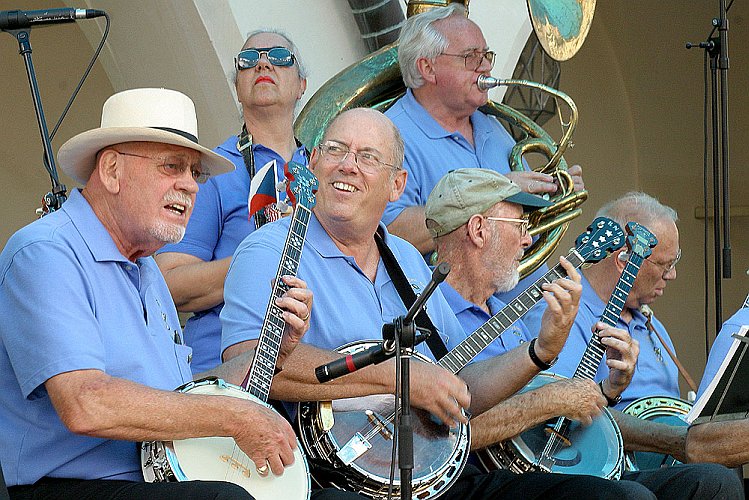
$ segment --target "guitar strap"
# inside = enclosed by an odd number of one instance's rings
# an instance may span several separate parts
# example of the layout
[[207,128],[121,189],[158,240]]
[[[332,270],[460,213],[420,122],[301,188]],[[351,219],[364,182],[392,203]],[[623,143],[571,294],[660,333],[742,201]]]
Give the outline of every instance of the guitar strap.
[[652,323],[652,315],[653,313],[649,306],[644,305],[640,307],[640,312],[646,317],[646,327],[650,332],[655,334],[659,341],[663,346],[670,357],[677,367],[677,369],[689,386],[692,391],[697,392],[697,386],[692,378],[675,354],[664,341],[662,337]]
[[[382,229],[379,227],[374,236],[376,242],[385,267],[402,301],[408,310],[415,301],[417,297],[403,271],[392,252],[385,242],[381,233]],[[427,345],[437,361],[448,353],[447,349],[436,328],[431,321],[425,309],[422,308],[415,320],[417,326],[428,329],[431,333],[427,338]]]

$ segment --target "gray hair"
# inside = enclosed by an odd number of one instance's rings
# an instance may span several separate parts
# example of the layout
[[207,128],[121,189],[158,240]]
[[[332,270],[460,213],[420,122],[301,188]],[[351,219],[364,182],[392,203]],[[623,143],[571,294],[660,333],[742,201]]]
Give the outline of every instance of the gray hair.
[[[303,62],[298,48],[287,33],[282,30],[275,28],[260,28],[249,33],[246,38],[242,46],[245,47],[251,38],[259,34],[274,34],[283,38],[287,43],[289,48],[294,55],[296,65],[298,73],[300,79],[306,79],[308,76],[308,70]],[[237,79],[237,70],[234,66],[233,73],[233,81],[236,87]]]
[[419,88],[425,83],[416,65],[420,58],[433,59],[447,48],[448,42],[447,37],[432,25],[437,21],[455,15],[459,15],[465,18],[467,14],[465,7],[458,3],[452,3],[448,6],[436,8],[411,17],[406,20],[399,35],[398,59],[404,83],[409,88]]
[[607,217],[619,223],[623,229],[628,221],[632,221],[637,222],[647,227],[661,221],[668,220],[676,223],[678,220],[677,212],[672,208],[659,202],[657,199],[643,192],[631,191],[607,203],[599,209],[596,215],[598,217]]

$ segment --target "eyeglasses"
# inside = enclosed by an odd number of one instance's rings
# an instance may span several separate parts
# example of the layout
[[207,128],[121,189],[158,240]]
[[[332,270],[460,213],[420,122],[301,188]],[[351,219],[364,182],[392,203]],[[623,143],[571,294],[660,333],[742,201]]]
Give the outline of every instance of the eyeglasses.
[[650,260],[646,258],[645,261],[659,268],[663,271],[662,274],[662,278],[669,274],[673,270],[674,270],[676,266],[680,260],[682,255],[682,250],[678,249],[675,259],[669,263],[660,263]]
[[185,172],[189,170],[193,179],[198,183],[205,183],[211,174],[203,172],[197,167],[189,165],[186,159],[177,157],[155,157],[123,152],[112,148],[117,153],[125,156],[129,156],[152,160],[158,162],[157,167],[161,173],[169,177],[178,177],[183,176]]
[[327,142],[317,146],[321,153],[330,160],[339,163],[343,163],[350,153],[353,157],[354,161],[363,173],[372,174],[376,173],[384,166],[396,168],[394,165],[381,161],[376,155],[371,152],[365,151],[353,152],[345,144],[334,142]]
[[253,68],[258,64],[263,54],[265,54],[268,60],[273,66],[284,67],[292,66],[295,60],[295,56],[288,48],[279,46],[278,47],[262,48],[253,48],[241,50],[235,58],[235,64],[238,71]]
[[471,71],[478,71],[484,62],[484,61],[488,61],[489,65],[489,69],[493,69],[495,57],[495,52],[491,51],[474,51],[467,54],[457,54],[441,53],[441,55],[464,58],[465,68]]
[[485,219],[493,221],[498,221],[519,224],[520,229],[521,237],[527,236],[528,232],[529,224],[529,220],[524,218],[510,218],[487,216],[481,216]]

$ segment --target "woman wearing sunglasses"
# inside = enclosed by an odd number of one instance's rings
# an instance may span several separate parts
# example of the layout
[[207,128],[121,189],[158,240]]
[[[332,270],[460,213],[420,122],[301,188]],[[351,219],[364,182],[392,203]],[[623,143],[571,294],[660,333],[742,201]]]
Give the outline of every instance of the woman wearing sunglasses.
[[252,32],[235,58],[235,86],[242,109],[242,123],[237,124],[237,133],[216,148],[217,152],[233,161],[236,167],[234,172],[212,178],[200,188],[192,215],[184,238],[180,243],[165,246],[156,259],[164,275],[179,311],[196,313],[187,321],[184,333],[187,344],[193,348],[192,370],[196,374],[220,364],[220,311],[223,306],[223,285],[232,254],[240,242],[256,228],[281,215],[273,209],[261,210],[256,216],[248,217],[248,198],[251,178],[269,162],[275,160],[277,180],[283,180],[283,165],[291,160],[307,165],[308,151],[294,138],[293,125],[295,108],[306,88],[306,71],[300,60],[297,48],[286,34],[272,29]]

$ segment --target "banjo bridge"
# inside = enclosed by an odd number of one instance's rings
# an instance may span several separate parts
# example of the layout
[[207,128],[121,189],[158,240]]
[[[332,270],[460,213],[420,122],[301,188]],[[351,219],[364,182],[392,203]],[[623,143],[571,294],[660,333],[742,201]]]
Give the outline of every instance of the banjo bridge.
[[218,458],[222,461],[228,464],[232,468],[241,472],[245,477],[249,478],[251,474],[249,469],[244,465],[236,459],[225,454],[223,454]]
[[379,415],[370,410],[366,410],[366,414],[368,419],[383,437],[387,440],[392,440],[393,434],[388,428],[388,422]]

